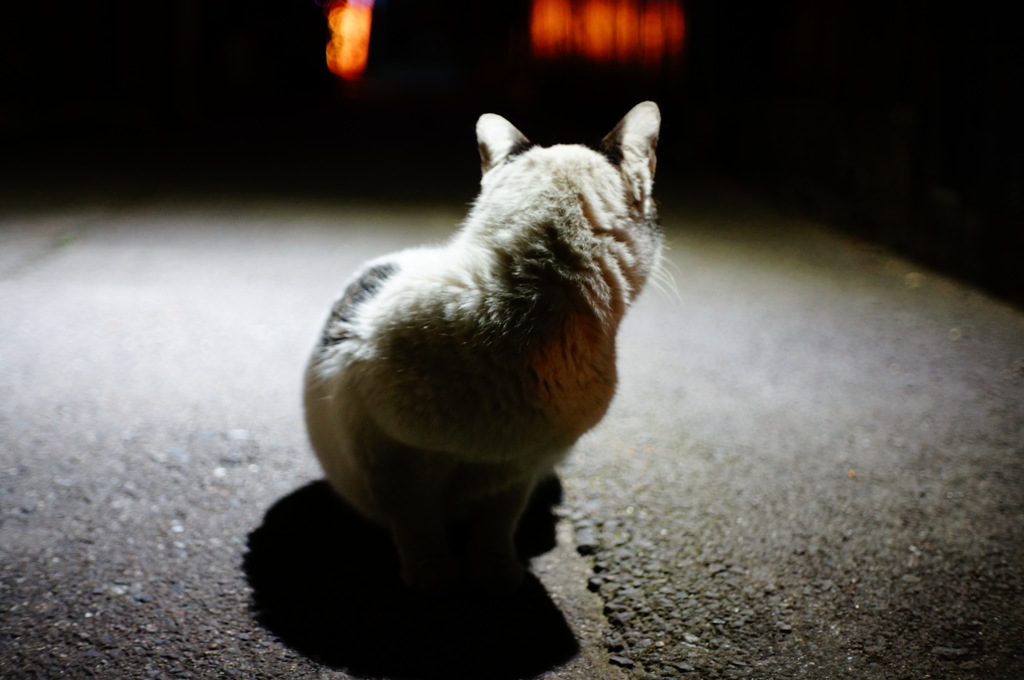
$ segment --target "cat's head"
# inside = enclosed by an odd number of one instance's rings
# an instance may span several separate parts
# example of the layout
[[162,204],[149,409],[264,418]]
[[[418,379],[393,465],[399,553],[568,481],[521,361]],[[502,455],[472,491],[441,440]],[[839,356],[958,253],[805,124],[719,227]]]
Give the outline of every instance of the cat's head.
[[[657,103],[645,101],[632,108],[602,141],[600,151],[609,162],[621,175],[626,201],[645,218],[654,219],[654,208],[651,196],[656,165],[656,148],[660,130],[661,115]],[[511,123],[500,115],[488,113],[482,115],[477,122],[476,130],[484,180],[493,171],[533,148],[533,143]]]
[[483,114],[476,125],[483,173],[481,191],[466,222],[465,237],[485,245],[488,250],[506,252],[539,265],[547,275],[584,286],[592,296],[602,289],[604,302],[596,301],[617,320],[643,287],[659,261],[662,238],[651,194],[656,163],[655,153],[660,127],[660,111],[654,102],[642,102],[629,111],[595,150],[578,144],[562,144],[546,147],[534,145],[501,115]]

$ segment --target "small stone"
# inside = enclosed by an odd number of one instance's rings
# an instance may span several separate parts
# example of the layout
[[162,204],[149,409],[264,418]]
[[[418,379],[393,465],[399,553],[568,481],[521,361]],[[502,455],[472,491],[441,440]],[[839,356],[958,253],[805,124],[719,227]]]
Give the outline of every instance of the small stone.
[[940,659],[947,660],[956,660],[968,656],[970,652],[967,648],[941,646],[937,646],[932,649],[933,655]]
[[635,664],[633,660],[627,657],[620,655],[612,655],[609,660],[613,665],[619,666],[625,668],[633,668]]
[[219,461],[222,465],[231,466],[241,465],[248,460],[248,456],[244,451],[237,449],[226,451],[219,456]]
[[143,589],[142,583],[133,583],[129,589],[129,594],[137,601],[143,603],[152,601],[153,597]]
[[616,626],[625,627],[628,622],[635,617],[635,613],[631,611],[620,611],[622,612],[615,613],[609,616],[609,621]]
[[727,571],[729,569],[726,565],[719,563],[712,563],[708,565],[708,571],[710,575],[714,576]]
[[578,531],[576,536],[577,548],[577,552],[582,555],[591,555],[597,552],[599,547],[599,543],[594,533],[591,529],[584,528]]

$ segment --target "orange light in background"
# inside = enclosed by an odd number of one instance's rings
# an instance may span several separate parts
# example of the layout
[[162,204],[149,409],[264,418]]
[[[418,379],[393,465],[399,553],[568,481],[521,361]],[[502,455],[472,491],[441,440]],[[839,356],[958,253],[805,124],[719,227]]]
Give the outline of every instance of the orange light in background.
[[571,25],[572,19],[572,8],[569,0],[535,0],[532,7],[530,24],[531,40],[534,55],[544,58],[554,58],[571,51],[572,39],[572,34],[567,24]]
[[555,59],[565,57],[582,57],[598,63],[640,64],[648,68],[657,67],[665,57],[677,57],[682,52],[685,29],[685,23],[681,3],[675,0],[533,0],[530,25],[532,51],[535,56],[544,59]]
[[615,19],[615,7],[613,2],[609,0],[591,0],[582,6],[580,31],[577,35],[579,39],[578,48],[582,55],[596,62],[607,62],[616,58]]
[[336,75],[349,80],[359,79],[365,70],[367,63],[372,20],[373,0],[335,0],[331,5],[327,16],[332,38],[326,46],[326,59],[329,70]]

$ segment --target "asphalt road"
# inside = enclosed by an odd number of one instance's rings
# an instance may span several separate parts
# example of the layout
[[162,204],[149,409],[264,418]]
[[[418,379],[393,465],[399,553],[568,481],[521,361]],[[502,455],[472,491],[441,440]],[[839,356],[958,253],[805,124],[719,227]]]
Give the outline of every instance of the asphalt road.
[[677,197],[671,186],[661,194],[672,284],[650,289],[631,312],[621,333],[621,392],[604,422],[587,436],[536,505],[520,537],[533,574],[516,597],[417,599],[400,589],[388,541],[327,494],[303,435],[299,394],[302,366],[333,298],[355,265],[396,248],[444,238],[462,217],[460,203],[288,202],[265,198],[97,200],[0,212],[0,677],[489,678],[1022,678],[1024,668],[1024,313],[891,254],[730,191],[706,188]]

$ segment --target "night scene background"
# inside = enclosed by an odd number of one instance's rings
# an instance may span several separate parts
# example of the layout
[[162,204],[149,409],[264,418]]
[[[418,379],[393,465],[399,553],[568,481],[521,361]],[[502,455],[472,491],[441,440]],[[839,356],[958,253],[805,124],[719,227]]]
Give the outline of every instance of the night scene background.
[[[473,122],[483,111],[501,112],[536,142],[597,141],[631,105],[645,98],[659,101],[665,119],[660,150],[661,196],[664,201],[675,177],[719,176],[746,183],[789,209],[807,212],[1017,299],[1023,287],[1019,258],[1024,210],[1024,107],[1021,96],[1022,43],[1008,11],[987,3],[950,13],[942,3],[791,0],[776,3],[535,0],[351,3],[256,0],[240,3],[175,0],[168,2],[25,3],[8,12],[0,32],[0,142],[4,149],[4,193],[22,198],[103,191],[240,190],[405,196],[445,192],[472,197],[476,176]],[[373,13],[365,71],[338,76],[326,64],[330,9]],[[659,28],[643,33],[652,15]]]

